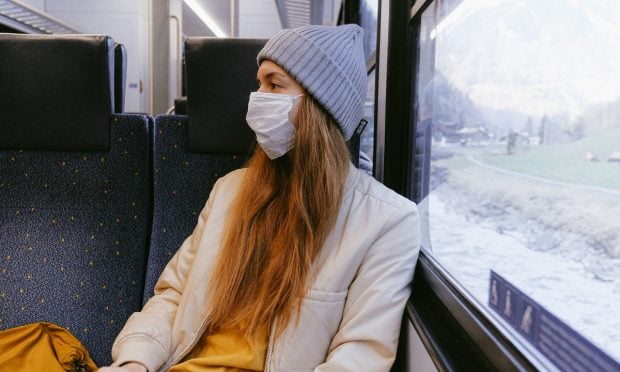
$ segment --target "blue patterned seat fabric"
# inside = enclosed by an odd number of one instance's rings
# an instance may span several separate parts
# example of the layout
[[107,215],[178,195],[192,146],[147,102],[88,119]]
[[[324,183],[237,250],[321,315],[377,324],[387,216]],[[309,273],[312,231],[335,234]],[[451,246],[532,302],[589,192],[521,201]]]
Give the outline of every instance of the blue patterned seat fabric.
[[154,286],[161,272],[185,239],[193,230],[197,222],[199,214],[206,202],[213,185],[217,179],[235,169],[242,167],[246,160],[247,156],[199,154],[187,151],[187,128],[188,122],[186,116],[159,116],[155,118],[153,152],[154,174],[154,202],[151,244],[145,283],[144,303],[152,296]]
[[136,115],[114,115],[111,119],[111,147],[109,152],[0,151],[0,329],[41,321],[52,322],[67,328],[83,342],[98,365],[110,364],[110,353],[112,342],[130,314],[141,307],[145,259],[150,219],[150,195],[148,118]]

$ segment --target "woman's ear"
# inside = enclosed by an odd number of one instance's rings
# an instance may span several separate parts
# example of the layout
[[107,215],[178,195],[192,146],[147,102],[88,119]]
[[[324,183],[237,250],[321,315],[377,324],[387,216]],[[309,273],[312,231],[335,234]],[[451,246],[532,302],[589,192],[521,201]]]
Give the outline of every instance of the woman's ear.
[[298,125],[298,121],[299,117],[300,107],[302,104],[301,102],[304,98],[304,94],[296,96],[293,100],[293,104],[290,112],[289,113],[289,120],[296,128]]

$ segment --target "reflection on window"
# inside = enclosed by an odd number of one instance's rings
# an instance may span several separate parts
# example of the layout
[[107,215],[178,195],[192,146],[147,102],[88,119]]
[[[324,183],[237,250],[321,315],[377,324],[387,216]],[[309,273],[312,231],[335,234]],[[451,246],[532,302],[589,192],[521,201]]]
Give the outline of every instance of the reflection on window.
[[365,60],[367,61],[376,49],[377,24],[378,6],[378,0],[362,0],[360,3],[360,25],[364,30],[364,46]]
[[367,84],[367,95],[364,104],[364,119],[368,122],[363,133],[362,131],[360,142],[360,168],[365,170],[372,175],[373,165],[374,135],[375,122],[374,124],[374,112],[375,90],[375,69],[368,75]]
[[424,246],[484,307],[487,302],[490,269],[494,270],[615,358],[620,359],[620,185],[620,3],[614,0],[541,1],[537,0],[503,1],[435,1],[422,15],[416,77],[416,126],[420,143],[429,143],[427,170],[430,174],[430,193],[420,203],[421,210],[429,212],[424,227],[430,235]]
[[360,145],[360,168],[365,170],[371,174],[373,169],[374,143],[374,128],[375,130],[374,115],[375,85],[375,76],[373,64],[371,58],[376,49],[377,26],[378,6],[378,0],[362,0],[360,3],[360,25],[364,30],[364,38],[363,42],[365,58],[369,67],[372,67],[372,71],[368,76],[368,88],[365,102],[364,103],[364,118],[368,123],[364,132],[362,133]]

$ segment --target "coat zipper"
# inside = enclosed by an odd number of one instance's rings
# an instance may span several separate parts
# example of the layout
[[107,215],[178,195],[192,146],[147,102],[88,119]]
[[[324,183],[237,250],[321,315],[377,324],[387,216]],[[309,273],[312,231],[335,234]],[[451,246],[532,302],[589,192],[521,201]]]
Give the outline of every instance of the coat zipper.
[[209,316],[207,315],[203,321],[200,328],[199,327],[199,331],[191,344],[182,351],[177,358],[176,358],[171,362],[167,363],[164,367],[159,370],[164,371],[165,371],[180,361],[198,342],[202,336],[202,335],[206,328],[207,323]]
[[272,322],[272,324],[270,327],[269,335],[268,346],[265,364],[264,371],[264,372],[268,372],[272,371],[271,366],[271,362],[273,351],[275,340],[274,336],[275,328],[273,325],[276,322]]
[[[208,322],[208,315],[202,323],[196,338],[194,340],[189,346],[185,348],[183,352],[176,358],[171,362],[167,363],[164,367],[159,370],[165,371],[180,361],[198,342],[202,336]],[[275,327],[270,327],[268,346],[265,364],[264,372],[268,372],[272,369],[270,367],[274,344],[274,335]]]

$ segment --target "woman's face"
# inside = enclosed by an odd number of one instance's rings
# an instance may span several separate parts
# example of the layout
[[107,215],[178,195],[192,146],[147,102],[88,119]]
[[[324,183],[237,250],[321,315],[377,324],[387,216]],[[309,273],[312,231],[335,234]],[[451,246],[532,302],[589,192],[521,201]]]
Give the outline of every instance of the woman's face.
[[284,94],[296,96],[304,93],[304,89],[284,70],[276,64],[270,61],[266,60],[260,64],[257,74],[257,82],[259,86],[258,92],[267,93]]
[[[257,92],[279,94],[284,94],[292,96],[298,96],[304,93],[304,89],[284,70],[276,64],[270,61],[266,60],[260,64],[257,74],[257,81],[259,88]],[[297,125],[298,111],[297,109],[298,105],[295,105],[289,114],[289,119],[295,126]]]

